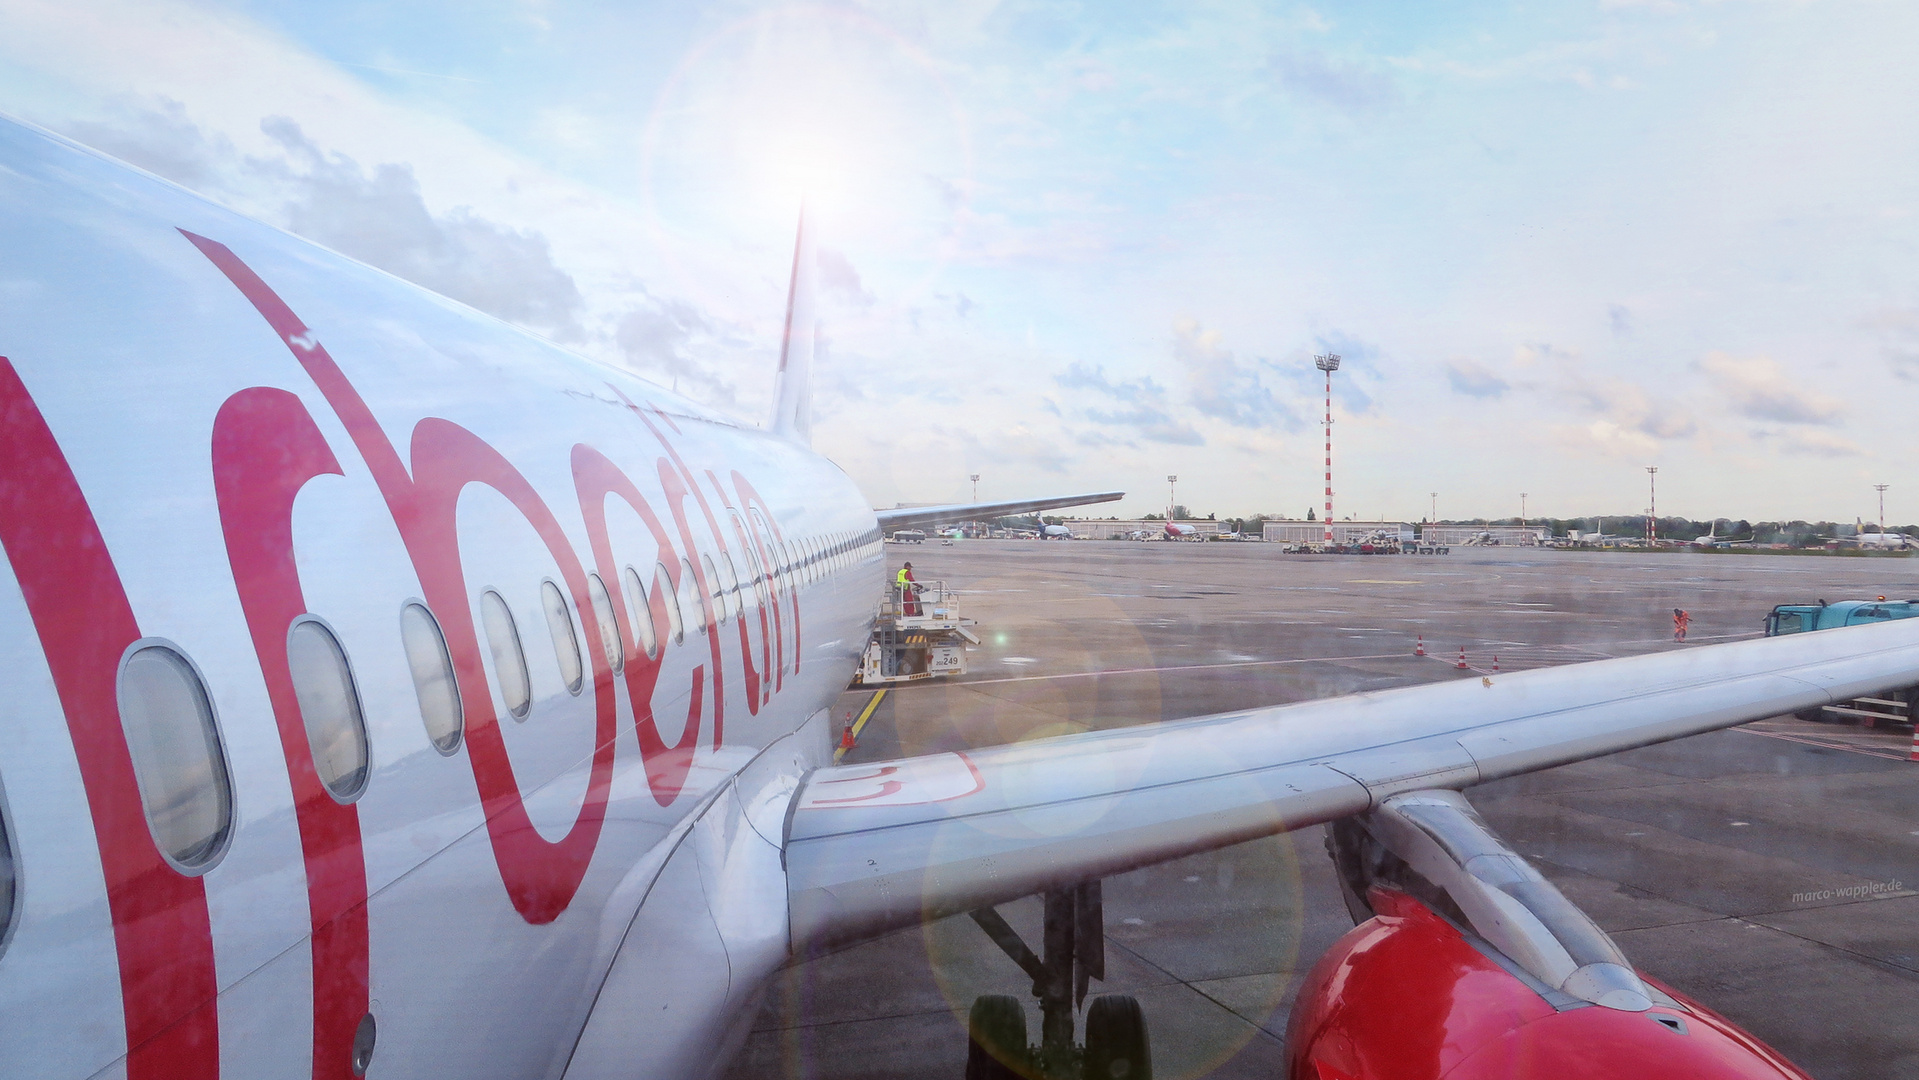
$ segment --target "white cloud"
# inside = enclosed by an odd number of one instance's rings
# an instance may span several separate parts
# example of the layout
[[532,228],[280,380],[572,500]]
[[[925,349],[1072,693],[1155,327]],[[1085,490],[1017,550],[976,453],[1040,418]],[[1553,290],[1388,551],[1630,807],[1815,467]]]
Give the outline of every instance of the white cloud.
[[1102,366],[1089,366],[1076,361],[1053,380],[1063,388],[1087,391],[1112,400],[1117,407],[1091,407],[1082,410],[1082,415],[1101,427],[1095,438],[1124,440],[1128,434],[1156,443],[1196,446],[1204,443],[1204,437],[1189,424],[1174,418],[1165,388],[1149,377],[1117,380],[1109,379]]
[[1470,397],[1486,399],[1496,399],[1504,395],[1510,388],[1510,383],[1484,364],[1469,358],[1460,357],[1447,361],[1445,368],[1448,381],[1454,392]]
[[1197,321],[1186,317],[1175,324],[1173,358],[1186,371],[1193,405],[1201,414],[1244,428],[1279,427],[1293,432],[1301,429],[1305,424],[1294,408],[1278,400],[1262,378],[1263,361],[1242,362],[1232,351],[1223,347],[1221,332],[1203,328]]
[[1712,385],[1740,415],[1756,420],[1805,424],[1835,424],[1845,411],[1844,403],[1837,398],[1814,389],[1803,380],[1794,381],[1777,362],[1768,357],[1739,358],[1717,351],[1707,354],[1699,363]]

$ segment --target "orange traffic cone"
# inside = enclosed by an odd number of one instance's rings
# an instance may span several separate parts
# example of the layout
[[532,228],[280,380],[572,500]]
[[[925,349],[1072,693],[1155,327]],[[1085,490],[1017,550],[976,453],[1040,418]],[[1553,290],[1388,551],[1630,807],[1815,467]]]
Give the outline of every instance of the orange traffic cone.
[[846,752],[856,748],[856,738],[852,726],[849,725],[843,729],[843,734],[839,749]]
[[1427,654],[1423,644],[1423,635],[1419,635],[1417,639],[1414,656],[1426,656]]
[[1466,653],[1463,645],[1460,650],[1456,668],[1460,670],[1468,670],[1469,666],[1466,660]]

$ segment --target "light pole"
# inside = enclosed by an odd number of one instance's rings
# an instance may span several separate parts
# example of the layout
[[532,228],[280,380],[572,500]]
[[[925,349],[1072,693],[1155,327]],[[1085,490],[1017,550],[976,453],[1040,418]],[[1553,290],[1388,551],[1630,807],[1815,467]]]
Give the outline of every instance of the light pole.
[[1646,470],[1649,476],[1649,501],[1647,531],[1647,543],[1649,547],[1656,546],[1656,474],[1659,470],[1659,466],[1647,466]]
[[1523,492],[1521,494],[1522,503],[1521,524],[1522,530],[1526,525],[1527,520],[1526,501],[1529,493]]
[[1174,508],[1176,504],[1176,490],[1177,476],[1169,474],[1166,479],[1169,485],[1169,504],[1167,510],[1167,519],[1170,523],[1174,518]]
[[1432,491],[1429,495],[1431,499],[1431,511],[1429,519],[1433,525],[1437,525],[1436,499],[1437,493]]
[[1879,531],[1882,535],[1885,531],[1884,493],[1890,485],[1882,484],[1873,485],[1878,493],[1879,505]]
[[973,503],[978,503],[978,495],[977,486],[980,479],[980,474],[970,474],[970,479],[972,486]]
[[1341,358],[1336,352],[1315,356],[1315,367],[1325,373],[1326,400],[1325,421],[1325,476],[1324,543],[1329,546],[1333,543],[1332,430],[1333,420],[1332,415],[1331,374],[1339,368]]

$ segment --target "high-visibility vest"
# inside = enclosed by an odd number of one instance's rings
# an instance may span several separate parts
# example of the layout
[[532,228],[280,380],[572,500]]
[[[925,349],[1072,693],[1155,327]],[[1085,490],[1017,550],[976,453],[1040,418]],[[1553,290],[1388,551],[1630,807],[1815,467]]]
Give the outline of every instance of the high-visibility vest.
[[911,580],[910,573],[907,569],[903,568],[897,573],[897,584],[899,588],[903,590],[909,587]]

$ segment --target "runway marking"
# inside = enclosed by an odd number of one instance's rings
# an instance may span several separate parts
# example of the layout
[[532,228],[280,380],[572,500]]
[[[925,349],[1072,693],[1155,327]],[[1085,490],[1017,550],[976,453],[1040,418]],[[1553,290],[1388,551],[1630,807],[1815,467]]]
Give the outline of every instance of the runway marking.
[[[1378,659],[1394,659],[1409,656],[1404,651],[1385,654],[1340,655],[1271,660],[1259,660],[1209,664],[1165,666],[1147,666],[1123,669],[1108,669],[1047,675],[958,680],[945,685],[963,686],[1068,679],[1155,672],[1177,672],[1224,669],[1254,666],[1268,666]],[[913,685],[925,686],[936,685],[928,682]]]
[[[873,695],[863,709],[851,729],[855,743],[863,729],[881,701],[887,694],[890,688],[880,688]],[[837,748],[834,753],[834,762],[839,762],[846,752],[846,748]]]
[[1747,724],[1733,729],[1751,734],[1787,741],[1818,748],[1850,752],[1882,759],[1903,762],[1909,760],[1909,751],[1865,746],[1843,741],[1835,736],[1821,736],[1762,729]]

